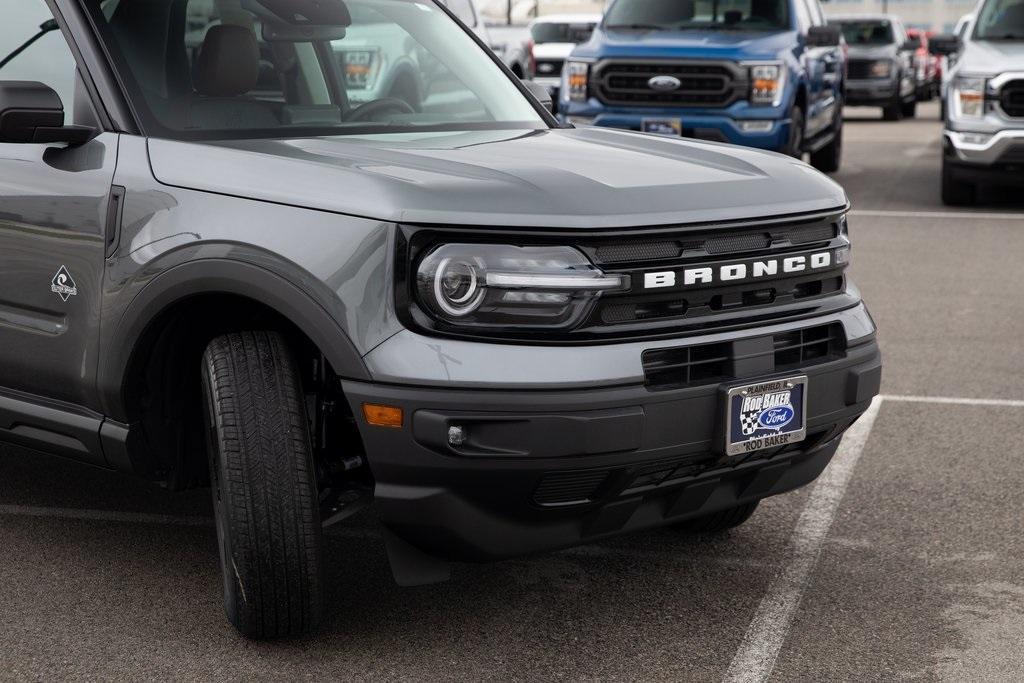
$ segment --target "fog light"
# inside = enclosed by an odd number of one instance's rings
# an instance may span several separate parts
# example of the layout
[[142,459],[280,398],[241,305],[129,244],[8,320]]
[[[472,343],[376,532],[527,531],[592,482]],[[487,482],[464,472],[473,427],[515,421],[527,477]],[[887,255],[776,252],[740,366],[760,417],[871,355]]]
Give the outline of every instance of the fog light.
[[448,442],[450,446],[457,447],[461,446],[466,443],[467,437],[466,433],[463,427],[459,426],[451,426],[448,430]]
[[981,133],[962,132],[957,134],[958,140],[961,144],[982,146],[987,144],[993,138],[993,134]]
[[363,404],[363,413],[368,425],[392,428],[401,428],[403,424],[403,412],[402,408],[392,406],[372,404]]
[[741,131],[749,133],[766,133],[771,131],[775,123],[769,119],[764,121],[739,121],[739,127]]

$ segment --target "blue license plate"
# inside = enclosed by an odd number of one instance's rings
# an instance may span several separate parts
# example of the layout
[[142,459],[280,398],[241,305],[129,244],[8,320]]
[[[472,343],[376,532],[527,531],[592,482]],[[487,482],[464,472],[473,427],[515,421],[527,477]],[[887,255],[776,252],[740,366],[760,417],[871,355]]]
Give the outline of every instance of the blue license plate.
[[806,406],[808,378],[804,375],[736,387],[728,390],[727,413],[726,454],[732,456],[793,444],[806,439]]

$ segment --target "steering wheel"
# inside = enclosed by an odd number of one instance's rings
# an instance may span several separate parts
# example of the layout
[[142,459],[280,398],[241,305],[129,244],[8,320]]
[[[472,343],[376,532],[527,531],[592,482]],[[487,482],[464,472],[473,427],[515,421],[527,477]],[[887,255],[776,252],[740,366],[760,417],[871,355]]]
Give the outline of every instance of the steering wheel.
[[391,97],[386,97],[367,102],[349,111],[345,117],[345,121],[350,122],[363,122],[372,121],[374,117],[386,112],[392,112],[402,114],[414,114],[417,112],[409,103],[402,99]]

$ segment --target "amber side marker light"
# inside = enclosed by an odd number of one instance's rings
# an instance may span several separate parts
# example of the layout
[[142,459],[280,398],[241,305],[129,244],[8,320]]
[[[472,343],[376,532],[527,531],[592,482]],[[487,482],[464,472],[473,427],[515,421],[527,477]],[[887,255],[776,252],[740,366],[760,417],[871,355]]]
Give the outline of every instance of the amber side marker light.
[[368,424],[375,426],[393,428],[401,428],[403,425],[403,410],[398,407],[384,405],[370,404],[363,404],[363,414]]

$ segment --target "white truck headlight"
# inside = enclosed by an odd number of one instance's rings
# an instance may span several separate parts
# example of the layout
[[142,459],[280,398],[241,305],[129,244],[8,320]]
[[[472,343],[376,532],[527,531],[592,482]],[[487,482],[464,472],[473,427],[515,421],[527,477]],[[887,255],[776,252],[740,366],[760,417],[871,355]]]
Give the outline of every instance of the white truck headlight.
[[958,76],[954,82],[953,97],[954,110],[957,118],[980,118],[985,116],[985,105],[986,79],[982,77],[968,76]]

